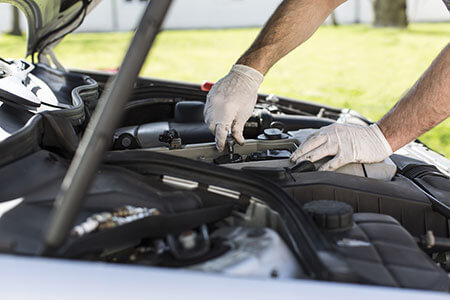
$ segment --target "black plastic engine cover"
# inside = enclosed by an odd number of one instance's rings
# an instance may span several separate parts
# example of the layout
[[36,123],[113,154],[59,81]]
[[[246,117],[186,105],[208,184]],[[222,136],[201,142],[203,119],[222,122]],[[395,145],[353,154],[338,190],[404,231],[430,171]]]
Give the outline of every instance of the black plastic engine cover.
[[385,215],[369,213],[355,213],[354,218],[354,226],[349,230],[344,232],[340,231],[328,232],[324,233],[336,244],[337,250],[341,253],[352,270],[360,279],[362,283],[406,288],[448,291],[450,282],[447,274],[430,259],[417,245],[414,239],[394,218]]
[[449,237],[448,219],[434,210],[427,196],[406,178],[402,176],[395,176],[391,182],[332,172],[308,172],[306,173],[292,173],[292,176],[286,176],[286,180],[282,182],[283,189],[302,205],[313,200],[335,200],[347,203],[357,212],[363,212],[383,214],[393,217],[413,236],[419,236],[425,234],[427,230],[432,230],[436,236]]

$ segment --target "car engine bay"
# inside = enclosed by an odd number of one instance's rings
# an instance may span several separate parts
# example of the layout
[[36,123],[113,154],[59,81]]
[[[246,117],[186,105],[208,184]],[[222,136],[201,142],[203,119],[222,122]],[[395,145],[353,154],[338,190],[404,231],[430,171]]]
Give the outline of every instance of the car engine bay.
[[272,95],[259,95],[258,103],[244,130],[246,145],[240,146],[229,140],[225,152],[216,151],[213,137],[203,120],[203,108],[207,93],[198,85],[142,78],[138,81],[102,164],[91,185],[71,231],[63,246],[48,253],[41,239],[47,228],[56,197],[71,160],[110,74],[85,71],[62,72],[37,64],[32,74],[55,95],[51,106],[42,101],[39,107],[19,107],[3,101],[0,109],[2,136],[0,144],[0,179],[4,187],[0,192],[0,251],[4,253],[195,270],[233,276],[272,278],[303,278],[429,290],[448,291],[450,266],[450,196],[449,161],[415,141],[384,161],[376,164],[350,164],[334,172],[317,172],[317,168],[326,161],[291,163],[288,158],[312,131],[335,122],[369,125],[369,121],[355,112]]

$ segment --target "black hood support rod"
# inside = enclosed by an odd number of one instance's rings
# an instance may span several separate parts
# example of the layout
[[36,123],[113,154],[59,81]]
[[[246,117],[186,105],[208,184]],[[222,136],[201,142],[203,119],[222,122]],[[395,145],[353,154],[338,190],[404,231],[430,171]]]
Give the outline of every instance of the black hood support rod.
[[95,176],[107,147],[111,142],[113,133],[117,126],[123,113],[123,109],[130,97],[137,78],[155,38],[160,30],[162,23],[171,4],[172,0],[151,0],[147,6],[128,49],[124,59],[116,76],[109,81],[95,110],[63,181],[55,202],[53,212],[44,237],[45,241],[45,254],[50,255],[65,242],[83,203],[86,194]]

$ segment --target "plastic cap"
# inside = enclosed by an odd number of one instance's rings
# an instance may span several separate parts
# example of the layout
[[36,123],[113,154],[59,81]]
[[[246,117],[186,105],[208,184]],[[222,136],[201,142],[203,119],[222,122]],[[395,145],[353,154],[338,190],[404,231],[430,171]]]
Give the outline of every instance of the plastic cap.
[[214,85],[216,83],[205,81],[204,81],[201,86],[201,90],[204,91],[210,91]]
[[306,203],[303,207],[306,212],[310,214],[316,224],[320,229],[325,230],[347,229],[351,227],[353,223],[353,208],[349,205],[343,202],[330,200],[317,200],[310,202]]

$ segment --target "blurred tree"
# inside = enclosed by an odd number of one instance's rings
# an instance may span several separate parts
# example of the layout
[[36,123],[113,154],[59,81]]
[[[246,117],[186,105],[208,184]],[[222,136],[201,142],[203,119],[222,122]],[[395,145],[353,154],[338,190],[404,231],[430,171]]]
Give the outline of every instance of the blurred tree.
[[374,14],[375,16],[373,25],[377,27],[398,27],[403,28],[407,27],[408,23],[406,12],[406,0],[372,0],[374,9]]
[[14,6],[12,6],[12,25],[11,30],[9,33],[10,35],[21,36],[22,34],[21,28],[20,25],[20,16],[18,8]]
[[338,26],[339,24],[336,18],[336,14],[334,10],[331,14],[331,21],[333,26]]

